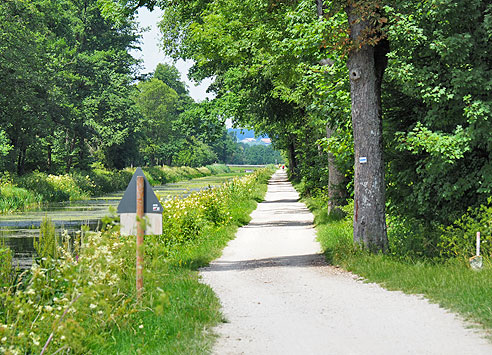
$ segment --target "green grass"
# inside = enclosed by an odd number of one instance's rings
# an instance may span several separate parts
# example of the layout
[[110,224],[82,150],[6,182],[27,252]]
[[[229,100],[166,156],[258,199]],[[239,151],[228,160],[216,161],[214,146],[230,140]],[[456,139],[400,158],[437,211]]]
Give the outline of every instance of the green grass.
[[[110,217],[105,218],[103,230],[99,232],[82,231],[72,244],[67,236],[63,236],[56,255],[51,253],[51,238],[39,238],[38,249],[42,257],[36,259],[32,268],[16,276],[17,280],[0,287],[0,352],[38,354],[49,338],[48,353],[59,353],[69,349],[74,353],[109,354],[201,354],[209,351],[214,339],[211,328],[223,321],[218,300],[210,288],[199,282],[198,269],[218,257],[228,241],[233,238],[238,227],[249,222],[249,215],[266,193],[266,181],[273,171],[265,169],[249,176],[234,179],[216,188],[194,193],[185,198],[163,201],[163,234],[144,237],[144,291],[141,298],[137,298],[135,287],[135,237],[120,235],[118,221]],[[0,258],[7,264],[10,256],[0,247]],[[53,228],[44,230],[54,236]]]
[[103,344],[98,344],[91,350],[97,354],[201,354],[209,352],[215,337],[210,329],[224,320],[220,310],[220,303],[210,287],[199,282],[198,269],[221,255],[222,250],[234,236],[238,227],[248,223],[250,219],[249,215],[256,207],[257,202],[262,200],[266,192],[266,184],[257,187],[251,199],[240,200],[230,208],[233,223],[219,226],[208,225],[202,233],[206,237],[166,250],[167,258],[158,258],[153,261],[152,270],[158,270],[157,274],[147,274],[144,278],[145,286],[148,291],[145,297],[158,306],[149,307],[146,311],[135,313],[132,318],[130,327],[119,330],[115,328],[111,338]]
[[369,282],[375,282],[390,290],[400,290],[410,294],[421,294],[434,303],[460,314],[464,318],[485,328],[489,335],[492,328],[492,264],[490,259],[485,260],[484,268],[480,271],[475,271],[469,268],[466,260],[460,259],[436,260],[409,258],[404,259],[388,255],[376,255],[355,249],[352,242],[352,223],[351,218],[338,220],[328,217],[326,209],[320,199],[309,198],[304,200],[314,213],[318,237],[328,262],[337,265],[362,277]]

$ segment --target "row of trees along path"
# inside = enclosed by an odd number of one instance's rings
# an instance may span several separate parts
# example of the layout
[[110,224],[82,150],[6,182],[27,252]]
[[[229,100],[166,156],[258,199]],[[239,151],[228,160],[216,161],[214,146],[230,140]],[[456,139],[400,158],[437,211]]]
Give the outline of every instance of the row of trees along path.
[[315,239],[312,214],[298,199],[298,195],[282,171],[277,171],[270,181],[265,201],[259,204],[249,224],[239,229],[236,239],[230,242],[224,251],[223,256],[201,271],[203,281],[211,286],[221,300],[226,321],[216,329],[220,336],[213,351],[218,354],[471,354],[492,354],[492,345],[476,331],[469,328],[456,316],[417,296],[387,291],[376,285],[361,282],[352,274],[326,264]]

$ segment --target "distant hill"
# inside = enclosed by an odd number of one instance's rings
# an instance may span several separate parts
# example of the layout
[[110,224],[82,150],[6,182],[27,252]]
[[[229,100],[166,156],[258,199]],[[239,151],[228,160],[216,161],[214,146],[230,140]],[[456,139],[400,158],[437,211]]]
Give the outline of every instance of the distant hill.
[[234,133],[238,142],[247,144],[252,145],[267,145],[271,144],[271,140],[268,136],[264,136],[256,137],[255,134],[254,130],[245,129],[239,128],[229,128],[228,131],[230,133]]

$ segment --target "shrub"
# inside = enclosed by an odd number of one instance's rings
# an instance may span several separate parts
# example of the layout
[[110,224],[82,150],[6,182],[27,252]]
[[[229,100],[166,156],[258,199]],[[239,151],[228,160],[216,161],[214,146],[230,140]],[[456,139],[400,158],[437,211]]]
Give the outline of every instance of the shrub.
[[408,257],[425,258],[434,258],[439,257],[439,234],[437,226],[427,224],[414,218],[408,217],[387,215],[388,236],[389,244],[389,248],[392,255],[404,258]]
[[213,175],[223,173],[227,173],[231,172],[230,168],[227,166],[223,164],[214,164],[210,165],[206,165],[206,167]]
[[41,202],[42,198],[41,196],[34,193],[23,188],[21,188],[8,184],[0,186],[0,213],[8,213],[17,210],[21,210],[32,207],[37,205]]
[[488,256],[492,256],[492,201],[490,198],[487,205],[482,205],[477,208],[471,209],[459,219],[454,222],[451,226],[445,227],[441,227],[441,233],[438,245],[440,254],[445,257],[463,257],[468,258],[475,255],[476,233],[481,231],[481,254]]
[[58,241],[56,235],[55,226],[51,219],[47,217],[44,217],[40,226],[39,234],[37,238],[33,240],[33,245],[39,257],[47,259],[47,258],[52,259],[56,258],[58,255]]
[[44,201],[50,201],[57,202],[81,199],[85,198],[87,195],[77,184],[74,180],[71,175],[67,174],[63,175],[54,175],[38,172],[34,172],[18,178],[17,183],[18,186],[33,192],[41,196]]
[[10,285],[13,279],[13,266],[12,262],[13,254],[10,248],[6,247],[0,238],[0,291]]

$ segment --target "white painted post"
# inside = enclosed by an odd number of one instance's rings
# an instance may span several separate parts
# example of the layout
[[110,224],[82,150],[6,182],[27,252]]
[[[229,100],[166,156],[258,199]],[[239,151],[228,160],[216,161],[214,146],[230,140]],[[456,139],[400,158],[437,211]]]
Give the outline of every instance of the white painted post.
[[476,256],[480,256],[480,232],[477,232],[476,237]]

